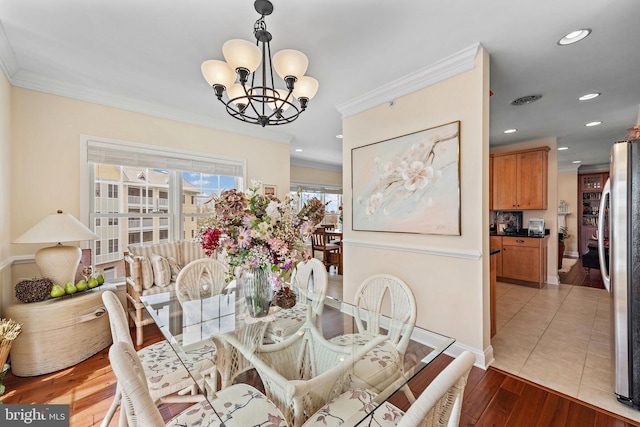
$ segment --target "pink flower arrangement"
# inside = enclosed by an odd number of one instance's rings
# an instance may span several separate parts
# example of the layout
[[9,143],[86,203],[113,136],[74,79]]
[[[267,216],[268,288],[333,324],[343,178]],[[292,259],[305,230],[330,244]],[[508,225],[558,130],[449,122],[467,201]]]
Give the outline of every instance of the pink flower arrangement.
[[262,183],[252,181],[252,186],[244,193],[234,189],[223,191],[219,196],[214,198],[214,214],[208,225],[201,230],[200,241],[206,253],[210,256],[216,252],[226,257],[231,267],[231,275],[236,267],[253,268],[265,268],[269,270],[271,283],[277,289],[281,287],[291,270],[298,261],[308,258],[306,242],[315,228],[324,218],[324,204],[318,199],[310,199],[298,213],[299,194],[287,195],[282,202],[275,197],[261,194]]

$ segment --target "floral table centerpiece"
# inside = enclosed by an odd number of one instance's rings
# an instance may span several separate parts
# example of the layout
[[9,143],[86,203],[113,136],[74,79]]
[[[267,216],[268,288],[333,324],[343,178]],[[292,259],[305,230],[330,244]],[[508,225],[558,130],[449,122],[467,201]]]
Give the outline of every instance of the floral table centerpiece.
[[283,202],[271,195],[262,195],[262,182],[252,181],[250,188],[244,193],[235,189],[225,190],[218,196],[213,198],[213,214],[202,229],[200,235],[200,241],[208,256],[218,253],[225,256],[230,266],[230,279],[237,276],[247,302],[249,314],[254,317],[267,316],[274,292],[283,287],[293,268],[298,261],[310,256],[305,243],[324,216],[324,204],[316,198],[311,199],[298,211],[299,194],[285,196]]

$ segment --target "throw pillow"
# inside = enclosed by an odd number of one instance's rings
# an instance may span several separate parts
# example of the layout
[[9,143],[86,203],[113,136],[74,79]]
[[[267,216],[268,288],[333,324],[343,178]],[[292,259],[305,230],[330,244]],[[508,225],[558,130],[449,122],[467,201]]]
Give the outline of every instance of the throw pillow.
[[144,256],[135,256],[135,259],[140,261],[142,277],[142,288],[146,290],[151,288],[153,286],[154,280],[153,272],[152,268],[151,263],[148,257]]
[[151,263],[153,270],[153,274],[155,285],[162,287],[169,285],[171,281],[171,275],[169,263],[167,259],[154,253],[151,257]]
[[170,269],[171,281],[176,281],[178,275],[182,268],[182,267],[178,262],[176,258],[172,257],[168,257],[167,260],[169,264]]

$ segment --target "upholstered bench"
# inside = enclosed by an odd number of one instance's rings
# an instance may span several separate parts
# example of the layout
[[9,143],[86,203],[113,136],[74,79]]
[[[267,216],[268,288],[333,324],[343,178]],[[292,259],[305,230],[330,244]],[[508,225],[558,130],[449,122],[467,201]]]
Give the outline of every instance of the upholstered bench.
[[181,268],[192,261],[207,257],[199,242],[182,240],[178,241],[147,245],[130,245],[124,254],[127,296],[127,305],[129,316],[136,329],[136,345],[143,345],[143,327],[153,322],[140,299],[141,296],[166,292],[174,292],[175,280]]

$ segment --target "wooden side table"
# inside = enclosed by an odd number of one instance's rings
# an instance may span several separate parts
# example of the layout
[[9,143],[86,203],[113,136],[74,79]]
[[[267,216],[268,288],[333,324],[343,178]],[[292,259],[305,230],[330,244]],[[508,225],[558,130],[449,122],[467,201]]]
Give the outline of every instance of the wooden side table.
[[84,360],[110,345],[112,341],[107,311],[103,304],[101,296],[105,290],[116,291],[116,285],[105,284],[96,289],[64,297],[35,303],[16,303],[6,307],[6,316],[22,324],[22,331],[12,344],[10,355],[12,373],[17,376],[37,376],[72,366]]

